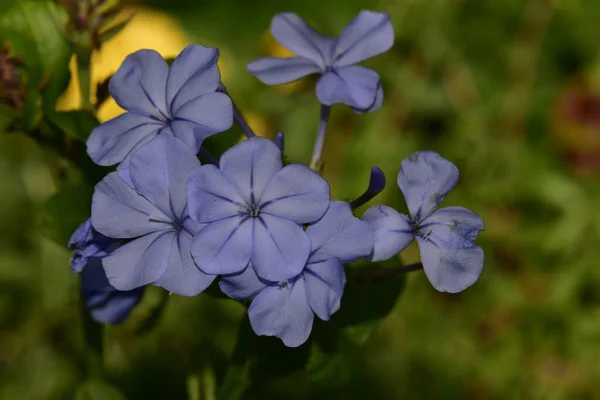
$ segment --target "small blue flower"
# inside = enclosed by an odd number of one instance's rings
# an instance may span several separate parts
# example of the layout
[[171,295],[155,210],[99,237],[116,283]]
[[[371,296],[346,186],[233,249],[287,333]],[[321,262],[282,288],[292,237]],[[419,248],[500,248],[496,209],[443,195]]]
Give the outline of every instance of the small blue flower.
[[92,201],[92,224],[101,233],[112,238],[133,239],[102,259],[105,272],[111,285],[120,290],[131,290],[151,283],[172,292],[186,296],[195,296],[208,287],[215,277],[204,273],[196,267],[190,253],[191,239],[202,226],[189,218],[186,195],[186,179],[191,171],[200,166],[198,159],[184,143],[171,136],[159,136],[133,153],[130,163],[130,174],[134,188],[130,187],[116,172],[110,173],[96,186]]
[[283,340],[284,344],[289,347],[297,347],[304,343],[310,334],[315,314],[321,319],[326,321],[338,310],[346,281],[343,264],[369,255],[373,248],[373,232],[369,224],[353,216],[348,203],[333,201],[322,219],[306,228],[312,244],[311,252],[304,269],[298,276],[283,282],[270,282],[258,277],[250,265],[243,272],[233,275],[224,276],[219,283],[221,290],[230,297],[237,299],[246,299],[256,296],[248,310],[249,318],[254,331],[259,335],[275,336]]
[[128,112],[102,124],[93,130],[87,142],[88,155],[99,165],[112,165],[122,162],[118,170],[126,180],[130,154],[157,135],[168,135],[176,137],[184,142],[197,153],[203,140],[209,136],[229,129],[233,122],[233,113],[231,100],[227,95],[215,92],[220,82],[220,76],[217,64],[219,53],[217,49],[196,45],[190,45],[183,50],[174,61],[170,68],[162,57],[155,50],[140,50],[128,56],[109,82],[109,91],[119,105]]
[[260,58],[248,64],[248,70],[265,84],[276,85],[291,82],[313,73],[322,74],[316,88],[318,98],[321,103],[329,106],[336,103],[348,104],[355,112],[372,112],[379,108],[383,100],[383,91],[381,87],[379,75],[373,71],[364,67],[353,65],[389,50],[394,44],[394,30],[388,14],[370,11],[361,11],[356,18],[345,27],[337,40],[319,34],[295,13],[282,13],[275,15],[271,23],[271,33],[278,42],[298,56],[287,58]]
[[121,245],[122,241],[106,237],[98,232],[92,227],[90,218],[76,229],[69,242],[69,248],[74,249],[74,255],[71,262],[72,269],[81,274],[81,294],[85,304],[94,320],[101,323],[110,324],[117,324],[124,321],[142,297],[144,288],[140,288],[129,291],[119,291],[109,284],[102,266],[101,258],[109,254]]
[[297,276],[304,267],[310,251],[310,240],[300,224],[312,223],[324,214],[329,205],[329,185],[323,178],[304,165],[292,164],[282,167],[281,152],[275,143],[265,138],[252,137],[226,151],[220,159],[220,168],[210,165],[205,165],[195,170],[188,179],[187,186],[190,216],[193,220],[206,225],[194,238],[191,249],[196,265],[206,273],[216,275],[237,273],[245,269],[250,261],[260,278],[277,282]]
[[459,173],[457,167],[433,151],[420,151],[410,156],[402,162],[397,182],[405,197],[410,214],[410,218],[389,207],[382,205],[371,207],[364,215],[362,219],[370,223],[375,232],[375,241],[371,261],[377,261],[389,259],[399,253],[415,238],[418,243],[424,270],[431,284],[439,291],[453,293],[460,292],[472,285],[479,277],[483,268],[484,254],[482,249],[473,243],[485,226],[482,220],[477,214],[463,207],[449,207],[437,209],[446,196],[458,181]]

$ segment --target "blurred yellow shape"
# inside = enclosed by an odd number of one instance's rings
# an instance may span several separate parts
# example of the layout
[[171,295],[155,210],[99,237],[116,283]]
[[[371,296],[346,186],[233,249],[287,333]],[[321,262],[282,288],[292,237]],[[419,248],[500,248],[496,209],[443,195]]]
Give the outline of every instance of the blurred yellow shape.
[[270,128],[268,122],[264,117],[257,113],[251,112],[244,112],[243,115],[246,121],[252,129],[257,136],[266,137],[270,138],[274,137],[275,133],[270,132]]
[[[261,44],[263,49],[268,57],[278,57],[283,58],[292,57],[296,55],[290,51],[277,42],[271,35],[268,30],[262,34],[261,39]],[[274,89],[286,92],[293,92],[298,90],[302,88],[303,84],[302,80],[298,80],[287,84],[273,86]]]
[[[145,8],[137,7],[125,9],[123,15],[135,15],[124,29],[112,39],[104,44],[101,49],[92,55],[92,96],[95,96],[95,90],[96,84],[110,77],[119,67],[127,55],[141,49],[154,49],[165,58],[175,58],[181,50],[191,42],[174,18],[165,13]],[[79,90],[79,81],[76,71],[76,61],[74,56],[70,64],[70,69],[72,78],[68,88],[57,103],[57,110],[64,111],[80,108],[81,100]],[[102,122],[112,119],[125,111],[111,98],[104,102],[98,111],[98,118]],[[221,56],[218,64],[223,78],[228,69],[222,59],[228,60],[228,56],[221,51]]]

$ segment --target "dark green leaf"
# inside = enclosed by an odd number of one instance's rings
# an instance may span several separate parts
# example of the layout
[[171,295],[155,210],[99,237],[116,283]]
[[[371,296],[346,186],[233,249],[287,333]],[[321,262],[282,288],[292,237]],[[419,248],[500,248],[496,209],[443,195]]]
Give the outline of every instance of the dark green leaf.
[[17,70],[20,74],[21,82],[26,80],[28,84],[28,88],[37,88],[41,83],[44,76],[44,67],[35,41],[32,37],[28,36],[17,30],[9,28],[0,28],[0,46],[8,45],[9,53],[9,57],[20,60]]
[[75,396],[75,400],[126,400],[126,397],[115,387],[107,383],[96,380],[90,380],[83,383],[77,390]]
[[0,132],[5,132],[10,126],[17,116],[19,112],[13,108],[6,104],[0,103]]
[[107,29],[100,33],[100,43],[104,43],[108,41],[118,34],[130,21],[133,17],[133,15],[132,15],[124,21],[117,24]]
[[4,12],[3,11],[8,9],[20,0],[3,0],[0,4],[0,13]]
[[94,128],[99,125],[99,122],[95,116],[90,112],[83,110],[75,110],[77,111],[56,112],[48,114],[48,119],[61,130],[71,136],[79,140],[84,141],[86,140]]
[[41,121],[42,117],[42,97],[37,91],[33,90],[29,90],[26,95],[24,105],[22,112],[22,126],[25,131],[32,131],[38,127]]

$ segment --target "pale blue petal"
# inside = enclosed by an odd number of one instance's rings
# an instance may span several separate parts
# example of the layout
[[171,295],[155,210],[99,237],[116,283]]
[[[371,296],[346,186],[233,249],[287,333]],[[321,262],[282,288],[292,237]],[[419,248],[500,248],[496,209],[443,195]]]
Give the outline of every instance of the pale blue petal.
[[281,152],[277,146],[272,141],[265,138],[257,137],[252,137],[240,143],[226,151],[221,157],[220,162],[220,168],[223,174],[231,183],[247,204],[255,204],[262,194],[265,188],[271,179],[282,167]]
[[119,290],[131,290],[157,281],[163,274],[167,268],[169,259],[171,255],[172,243],[175,239],[176,233],[162,231],[149,234],[136,239],[124,245],[102,259],[102,263],[107,277],[112,286]]
[[311,333],[314,316],[307,299],[304,281],[301,277],[283,286],[270,286],[266,288],[257,295],[248,309],[248,313],[251,325],[255,333],[262,336],[274,336],[280,338],[287,347],[298,347],[306,341]]
[[388,14],[378,12],[363,10],[344,29],[337,40],[335,48],[335,56],[334,66],[345,66],[358,63],[389,50],[394,45],[394,29]]
[[426,236],[429,232],[433,232],[438,237],[443,238],[444,242],[450,246],[458,249],[471,247],[479,232],[484,230],[484,222],[477,214],[467,208],[454,206],[456,207],[450,207],[442,208],[436,211],[421,224],[420,233]]
[[217,277],[213,275],[208,275],[201,271],[195,264],[190,252],[190,248],[193,235],[183,230],[177,234],[173,243],[167,268],[161,278],[155,282],[155,285],[182,296],[195,296],[204,291],[214,280]]
[[88,155],[97,164],[105,166],[113,165],[122,161],[135,147],[139,143],[148,137],[154,136],[164,125],[145,116],[133,113],[127,112],[94,128],[86,142]]
[[314,222],[323,215],[329,206],[330,194],[329,183],[318,174],[306,166],[299,164],[290,164],[279,171],[270,181],[259,201],[261,212],[285,218],[300,224]]
[[139,148],[143,146],[158,136],[172,136],[172,130],[168,127],[162,127],[161,129],[156,131],[145,137],[134,146],[117,167],[116,169],[122,179],[133,189],[135,189],[135,186],[131,178],[130,171],[130,162],[132,154],[136,152]]
[[383,102],[384,96],[383,89],[381,83],[382,82],[379,82],[375,100],[374,102],[369,108],[365,109],[361,109],[353,107],[351,107],[354,112],[358,114],[373,112],[377,111],[381,106]]
[[369,256],[373,249],[373,230],[368,223],[359,219],[353,215],[348,202],[332,201],[327,211],[322,218],[315,223],[309,226],[306,231],[311,241],[312,249],[309,259],[309,263],[313,263],[327,260],[333,257],[337,257],[344,263],[350,262],[360,258]]
[[410,222],[407,216],[399,213],[393,208],[383,205],[378,205],[372,207],[366,211],[362,218],[364,221],[368,222],[374,232],[374,243],[373,252],[369,258],[370,261],[381,261],[389,259],[395,256],[408,246],[414,237]]
[[254,297],[267,286],[266,281],[261,281],[254,270],[253,266],[250,263],[242,272],[235,274],[222,276],[219,285],[221,291],[231,298],[238,300],[245,300]]
[[156,214],[156,209],[149,201],[129,187],[119,176],[117,172],[112,172],[96,185],[92,201],[92,223],[96,230],[109,237],[116,238],[134,238],[149,233],[170,228],[166,223],[150,221],[150,215]]
[[322,72],[320,67],[313,61],[304,57],[298,56],[297,57],[281,58],[274,57],[272,58],[260,58],[249,63],[247,66],[248,71],[255,76],[262,82],[268,85],[277,85],[292,82],[311,74]]
[[294,13],[282,13],[276,14],[272,20],[270,28],[271,33],[278,42],[285,47],[298,55],[303,56],[315,62],[323,71],[332,61],[333,47],[335,43],[333,39],[322,35],[313,30],[301,17]]
[[171,115],[175,115],[175,111],[183,105],[202,94],[213,92],[217,89],[220,81],[220,74],[217,65],[217,61],[219,57],[219,52],[217,48],[206,47],[196,44],[192,44],[187,46],[177,57],[170,66],[166,87],[166,99]]
[[305,282],[308,301],[314,313],[321,319],[326,321],[330,319],[331,315],[339,309],[341,299],[346,281],[345,273],[342,264],[338,258],[331,258],[317,263],[312,263],[308,265],[303,274]]
[[259,277],[268,281],[277,282],[292,278],[300,274],[304,267],[308,258],[310,250],[310,239],[302,227],[286,219],[263,214],[258,218],[254,218],[254,228],[251,261]]
[[109,81],[109,90],[112,96],[119,105],[126,110],[166,120],[169,114],[166,105],[166,85],[169,67],[160,54],[153,50],[139,50],[127,56],[117,71]]
[[456,166],[433,151],[419,151],[409,156],[402,162],[397,182],[405,197],[412,219],[422,221],[431,215],[458,181],[459,177],[459,172]]
[[319,78],[316,89],[319,102],[325,105],[332,105],[338,103],[342,103],[359,110],[370,110],[377,102],[377,94],[380,86],[379,81],[379,75],[374,71],[364,67],[358,66],[350,66],[332,70]]
[[186,192],[186,181],[192,170],[201,166],[195,155],[187,145],[171,135],[160,135],[133,153],[130,162],[130,175],[137,191],[165,214],[174,220],[181,220],[187,203]]
[[250,259],[252,244],[252,219],[235,216],[207,224],[193,239],[191,247],[191,254],[197,266],[203,271],[208,274],[216,275],[225,274],[233,274],[242,271],[247,265]]
[[245,203],[231,184],[222,174],[220,170],[213,165],[204,165],[191,172],[187,181],[187,188],[188,206],[190,217],[197,222],[206,223],[237,215],[245,209]]

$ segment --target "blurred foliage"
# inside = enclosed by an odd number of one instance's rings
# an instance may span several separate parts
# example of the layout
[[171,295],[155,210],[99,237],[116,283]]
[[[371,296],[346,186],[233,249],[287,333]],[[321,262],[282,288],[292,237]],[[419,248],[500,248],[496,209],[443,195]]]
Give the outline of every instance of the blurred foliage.
[[[0,399],[211,399],[221,384],[230,389],[222,398],[266,399],[347,398],[398,399],[600,399],[600,268],[600,214],[594,207],[600,203],[600,49],[600,2],[594,0],[375,0],[335,0],[241,1],[151,0],[126,3],[124,12],[107,19],[99,49],[89,53],[89,70],[75,59],[83,43],[73,36],[73,4],[39,0],[5,0],[0,5],[0,181]],[[160,289],[150,288],[126,324],[104,328],[104,376],[91,376],[78,295],[78,277],[69,269],[66,242],[72,230],[88,216],[91,188],[109,169],[94,166],[85,153],[85,139],[93,126],[122,112],[111,100],[104,101],[105,83],[127,54],[140,48],[153,48],[171,58],[190,42],[219,47],[223,80],[252,127],[264,137],[285,131],[286,157],[293,162],[308,162],[319,116],[313,77],[281,87],[266,87],[245,71],[246,63],[260,56],[286,54],[267,33],[271,17],[279,11],[296,11],[322,32],[334,36],[363,7],[389,12],[397,33],[393,50],[365,63],[380,73],[385,91],[384,107],[376,113],[358,116],[343,106],[334,107],[325,147],[325,172],[336,200],[356,197],[366,188],[371,166],[377,165],[387,174],[389,185],[375,201],[406,209],[395,179],[401,159],[419,149],[434,149],[459,166],[462,180],[445,203],[469,207],[483,216],[487,229],[478,239],[486,253],[485,271],[477,284],[460,295],[437,294],[420,271],[379,281],[361,281],[361,265],[349,266],[358,279],[349,281],[340,312],[328,323],[316,322],[312,341],[296,349],[286,349],[276,338],[248,337],[243,305],[208,292],[195,298],[165,297]],[[241,137],[237,128],[209,140],[208,146],[218,154]],[[89,84],[92,108],[82,112],[81,77]],[[397,262],[416,263],[419,252],[411,245]],[[113,37],[112,27],[124,28]],[[119,24],[134,15],[127,26]]]

